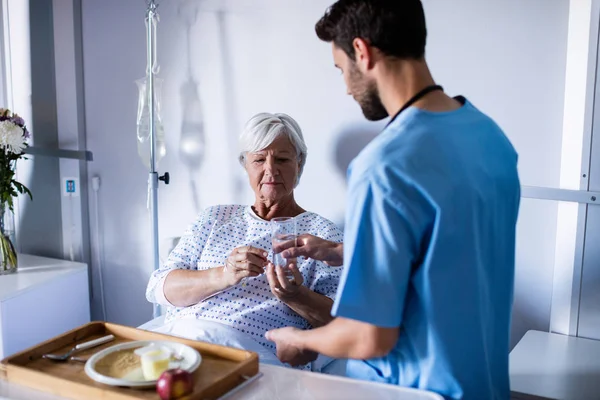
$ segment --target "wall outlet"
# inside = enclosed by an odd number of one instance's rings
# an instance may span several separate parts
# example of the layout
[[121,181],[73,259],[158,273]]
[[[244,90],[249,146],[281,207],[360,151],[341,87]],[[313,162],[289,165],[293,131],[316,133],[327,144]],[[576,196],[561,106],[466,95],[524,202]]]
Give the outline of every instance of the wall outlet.
[[79,179],[75,178],[71,178],[67,177],[62,179],[62,190],[63,196],[70,197],[78,197],[80,192],[79,183]]

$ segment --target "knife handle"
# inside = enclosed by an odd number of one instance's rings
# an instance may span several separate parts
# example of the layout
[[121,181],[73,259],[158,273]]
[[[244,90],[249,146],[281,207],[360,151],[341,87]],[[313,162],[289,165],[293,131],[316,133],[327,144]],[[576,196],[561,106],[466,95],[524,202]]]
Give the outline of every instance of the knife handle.
[[88,349],[111,341],[114,340],[114,335],[111,334],[97,339],[82,343],[75,346],[75,349],[79,351]]

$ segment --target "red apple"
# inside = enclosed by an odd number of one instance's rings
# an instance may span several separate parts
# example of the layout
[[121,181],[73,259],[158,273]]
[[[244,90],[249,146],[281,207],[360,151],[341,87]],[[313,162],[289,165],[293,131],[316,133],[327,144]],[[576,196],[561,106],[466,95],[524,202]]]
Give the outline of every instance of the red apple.
[[157,393],[162,400],[169,400],[176,399],[191,393],[194,387],[192,374],[180,368],[168,370],[162,373],[157,382],[156,389]]

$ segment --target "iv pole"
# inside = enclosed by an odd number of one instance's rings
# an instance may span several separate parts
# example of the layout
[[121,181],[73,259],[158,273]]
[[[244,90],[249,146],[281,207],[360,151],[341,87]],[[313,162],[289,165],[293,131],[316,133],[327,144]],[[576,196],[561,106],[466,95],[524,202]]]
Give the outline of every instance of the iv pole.
[[[163,176],[159,177],[156,170],[155,145],[155,98],[154,75],[158,72],[158,68],[156,58],[156,22],[158,19],[158,15],[157,11],[158,5],[155,0],[146,0],[147,6],[146,14],[147,54],[147,90],[149,110],[150,169],[149,173],[148,188],[150,199],[151,222],[153,253],[153,269],[157,270],[160,264],[159,253],[158,214],[158,192],[159,180],[164,181],[165,184],[169,184],[169,175],[167,171]],[[154,303],[153,312],[153,317],[156,318],[160,316],[160,306]]]

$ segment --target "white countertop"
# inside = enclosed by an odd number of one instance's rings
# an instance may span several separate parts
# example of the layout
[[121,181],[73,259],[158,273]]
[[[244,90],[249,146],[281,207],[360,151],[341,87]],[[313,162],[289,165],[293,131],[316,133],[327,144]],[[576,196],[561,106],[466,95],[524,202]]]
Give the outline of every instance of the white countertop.
[[[307,372],[261,364],[260,369],[262,376],[247,386],[222,398],[224,400],[347,400],[362,400],[366,399],[391,400],[443,400],[441,396],[426,392],[389,385],[353,380],[316,373]],[[10,383],[0,379],[0,400],[65,400],[62,398]]]
[[528,331],[510,354],[510,368],[511,390],[516,396],[526,395],[522,398],[544,399],[585,400],[600,399],[600,341],[593,340],[537,331]]
[[0,275],[0,302],[13,297],[38,285],[53,279],[60,275],[75,273],[87,268],[86,264],[82,263],[36,256],[25,254],[18,254],[18,268],[16,272],[8,275]]

